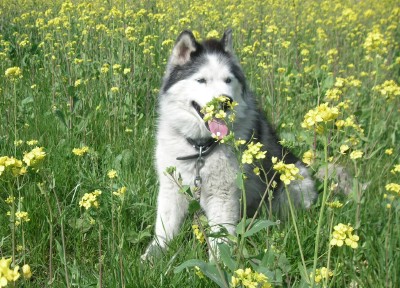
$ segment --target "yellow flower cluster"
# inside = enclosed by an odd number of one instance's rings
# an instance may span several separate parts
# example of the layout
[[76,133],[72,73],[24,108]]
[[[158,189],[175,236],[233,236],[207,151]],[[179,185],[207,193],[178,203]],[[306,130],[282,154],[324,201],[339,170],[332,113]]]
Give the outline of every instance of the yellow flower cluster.
[[203,120],[206,121],[206,122],[214,118],[221,119],[225,120],[227,116],[226,109],[222,109],[226,107],[227,109],[231,111],[231,112],[227,120],[232,123],[235,119],[235,117],[234,108],[239,104],[235,101],[231,102],[228,100],[230,99],[225,96],[222,95],[217,97],[212,100],[205,106],[201,109],[201,113],[204,113]]
[[195,273],[200,279],[204,279],[205,278],[203,273],[199,267],[197,266],[193,267],[195,268]]
[[256,143],[252,142],[248,144],[247,149],[243,152],[242,157],[242,163],[245,164],[252,164],[254,160],[255,159],[259,160],[260,159],[264,159],[266,156],[267,151],[261,151],[261,149],[263,146],[264,145],[259,142]]
[[400,97],[400,86],[393,80],[388,80],[386,81],[380,85],[377,85],[373,87],[374,92],[375,91],[377,91],[388,101],[392,101],[399,97]]
[[107,175],[109,179],[113,179],[118,177],[117,171],[113,169],[109,170],[109,172],[108,170]]
[[28,212],[23,211],[19,211],[15,213],[15,217],[17,220],[15,221],[15,225],[18,226],[22,223],[20,222],[29,222],[30,220],[28,213]]
[[123,197],[125,195],[127,188],[124,186],[118,189],[118,190],[113,192],[113,195],[120,197]]
[[299,173],[299,169],[293,164],[286,164],[282,161],[278,162],[276,157],[272,157],[272,163],[274,164],[273,169],[279,173],[280,175],[280,179],[285,185],[289,185],[291,181],[298,179],[302,179],[302,177]]
[[355,116],[354,115],[350,115],[350,116],[343,120],[343,119],[336,121],[335,124],[338,128],[349,127],[353,128],[354,129],[358,132],[362,134],[364,133],[364,131],[361,127],[360,125],[356,124]]
[[358,242],[359,238],[356,234],[352,234],[354,229],[352,228],[350,224],[347,225],[340,223],[338,225],[334,226],[334,230],[332,234],[332,238],[329,245],[341,247],[344,244],[351,247],[351,248],[356,249],[358,246]]
[[319,124],[322,123],[327,123],[334,120],[338,117],[339,113],[339,111],[337,107],[330,107],[329,108],[328,103],[324,103],[313,109],[307,112],[301,125],[304,128],[309,130],[310,129],[316,129],[318,133],[322,133],[323,131],[323,127]]
[[367,55],[374,53],[376,53],[382,56],[382,55],[387,53],[387,48],[388,42],[385,38],[383,34],[381,34],[378,27],[375,27],[373,31],[369,33],[368,34],[363,44],[363,48],[367,51]]
[[83,207],[87,210],[93,206],[93,207],[97,208],[99,207],[99,203],[97,199],[98,196],[102,194],[103,193],[99,190],[96,190],[90,193],[85,193],[83,197],[81,199],[78,206]]
[[[13,268],[15,269],[10,269],[10,265],[12,261],[12,258],[5,259],[3,256],[0,260],[0,288],[2,287],[6,287],[9,283],[9,282],[13,282],[17,281],[20,277],[19,269],[20,267],[18,265]],[[32,273],[29,265],[25,264],[22,268],[23,277],[28,280],[32,275]]]
[[328,269],[325,267],[321,267],[320,269],[316,269],[315,272],[315,277],[313,273],[310,273],[310,277],[314,277],[314,279],[315,283],[319,283],[324,279],[326,280],[333,276],[333,272]]
[[6,69],[5,74],[6,77],[12,80],[16,80],[17,79],[22,78],[22,70],[18,67],[13,67]]
[[193,224],[192,226],[193,232],[196,238],[200,243],[204,243],[205,242],[205,238],[204,235],[199,228],[200,227],[196,224]]
[[356,151],[352,151],[350,154],[350,159],[354,160],[357,159],[362,158],[363,154],[363,152],[359,150],[354,150]]
[[38,140],[32,139],[33,140],[26,141],[26,144],[30,146],[34,146],[38,144]]
[[396,166],[395,164],[393,168],[390,172],[393,174],[395,174],[400,172],[400,164],[396,164]]
[[84,146],[80,148],[74,148],[72,151],[72,153],[76,155],[77,156],[82,156],[86,154],[89,150],[89,147],[88,146]]
[[23,167],[23,163],[22,161],[15,158],[13,157],[4,156],[0,157],[0,176],[10,170],[13,176],[17,176],[25,174],[27,172],[26,167]]
[[386,185],[385,184],[385,189],[389,192],[393,192],[398,194],[399,197],[400,195],[400,184],[394,183],[390,183]]
[[302,161],[309,166],[314,162],[315,156],[313,151],[311,150],[307,150],[309,151],[306,151],[303,155]]
[[26,164],[27,166],[31,166],[33,167],[38,165],[42,162],[46,155],[47,154],[43,151],[44,147],[36,147],[31,150],[31,151],[24,154],[23,160]]
[[20,276],[19,272],[19,266],[14,267],[14,269],[10,269],[9,267],[12,261],[12,258],[6,259],[4,257],[0,259],[0,287],[6,287],[8,284],[8,282],[14,282],[18,280]]
[[331,208],[334,209],[340,208],[344,205],[342,203],[336,200],[337,201],[327,202],[326,201],[326,205]]
[[272,288],[272,285],[268,282],[268,278],[264,274],[252,271],[250,267],[245,269],[239,269],[235,271],[233,277],[232,275],[231,280],[230,287],[238,287],[240,284],[242,287],[257,288],[259,287],[264,288]]

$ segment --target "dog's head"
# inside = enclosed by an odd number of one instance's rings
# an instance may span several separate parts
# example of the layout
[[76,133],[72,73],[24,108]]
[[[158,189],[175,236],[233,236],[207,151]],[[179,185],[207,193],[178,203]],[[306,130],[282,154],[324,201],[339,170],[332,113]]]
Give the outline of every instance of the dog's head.
[[187,137],[194,138],[206,138],[210,136],[210,126],[205,123],[202,116],[201,109],[209,102],[215,98],[223,95],[231,101],[235,101],[239,104],[236,113],[237,119],[246,117],[245,112],[247,105],[245,98],[247,88],[243,72],[234,54],[232,46],[232,32],[230,29],[226,31],[221,39],[208,39],[200,43],[195,38],[192,32],[188,31],[183,31],[177,39],[168,62],[160,99],[161,109],[167,109],[162,106],[168,106],[169,113],[173,113],[167,117],[175,118],[175,122],[183,123],[186,125],[179,125],[178,130]]

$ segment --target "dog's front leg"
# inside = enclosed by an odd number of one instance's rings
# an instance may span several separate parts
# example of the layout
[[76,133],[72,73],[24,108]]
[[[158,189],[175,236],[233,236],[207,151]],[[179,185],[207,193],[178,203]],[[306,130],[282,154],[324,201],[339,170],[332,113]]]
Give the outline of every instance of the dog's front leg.
[[150,257],[156,257],[164,249],[165,249],[169,241],[177,234],[185,216],[187,214],[188,206],[188,202],[183,193],[179,193],[177,186],[168,179],[160,179],[160,190],[158,196],[157,217],[155,227],[155,235],[153,240],[148,247],[145,252],[141,257],[142,260],[146,260]]
[[[208,219],[209,224],[213,233],[218,233],[223,228],[225,228],[229,234],[234,235],[235,231],[240,215],[240,209],[238,192],[236,188],[232,188],[231,190],[224,191],[218,188],[210,191],[209,195],[203,195],[206,197],[202,197],[204,210]],[[214,257],[219,258],[218,243],[226,242],[227,238],[220,236],[222,237],[209,237],[211,251],[209,251],[209,255],[210,261],[214,260]]]

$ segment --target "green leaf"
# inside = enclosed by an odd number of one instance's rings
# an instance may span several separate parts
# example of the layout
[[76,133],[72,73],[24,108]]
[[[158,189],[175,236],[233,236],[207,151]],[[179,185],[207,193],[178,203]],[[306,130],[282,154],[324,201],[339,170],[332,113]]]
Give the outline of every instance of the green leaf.
[[56,117],[60,119],[59,120],[66,126],[64,127],[68,127],[67,123],[66,122],[64,114],[61,110],[57,109],[56,109],[54,113],[55,113]]
[[190,214],[192,214],[200,210],[201,208],[200,204],[197,200],[193,200],[189,202],[189,206],[188,210]]
[[189,195],[190,197],[194,197],[193,196],[191,189],[189,185],[181,185],[183,186],[179,189],[179,193],[181,193]]
[[244,173],[238,173],[236,179],[236,184],[239,189],[242,190],[244,189]]
[[234,271],[236,267],[235,261],[233,259],[231,254],[231,250],[229,246],[228,245],[224,243],[220,243],[219,245],[218,243],[218,249],[220,254],[220,258],[223,262],[229,269],[230,271]]
[[304,267],[301,262],[298,262],[298,269],[299,269],[302,280],[308,284],[310,284],[308,280],[309,280],[308,273],[304,268]]
[[225,271],[223,273],[223,277],[226,279],[221,279],[220,275],[215,265],[211,264],[212,263],[207,263],[201,260],[196,259],[193,259],[186,261],[174,269],[174,273],[179,273],[183,271],[183,270],[187,268],[191,268],[197,266],[203,273],[203,274],[215,283],[220,287],[226,287],[225,283],[229,283],[227,275]]
[[236,232],[238,235],[242,235],[245,227],[247,227],[247,226],[251,221],[251,219],[246,219],[246,220],[245,222],[243,217],[240,222],[237,224],[236,228]]
[[278,224],[278,222],[274,222],[269,220],[256,220],[253,225],[249,230],[245,232],[243,236],[246,237],[252,236],[253,235],[261,230]]

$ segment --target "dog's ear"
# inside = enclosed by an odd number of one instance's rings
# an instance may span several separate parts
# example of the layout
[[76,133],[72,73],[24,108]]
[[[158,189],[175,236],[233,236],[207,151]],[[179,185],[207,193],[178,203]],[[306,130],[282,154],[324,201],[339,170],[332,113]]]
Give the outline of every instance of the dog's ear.
[[190,61],[190,56],[192,52],[196,51],[198,45],[192,32],[187,30],[185,30],[179,35],[177,39],[171,55],[170,64],[177,65],[183,65],[189,61]]
[[233,47],[232,34],[232,30],[233,29],[229,28],[224,32],[223,38],[222,36],[221,42],[224,48],[225,52],[227,52],[231,54],[234,54]]

